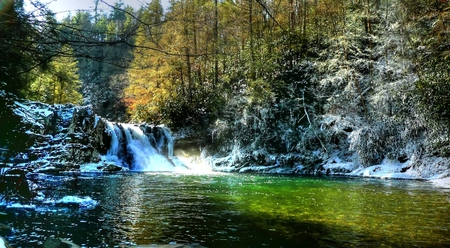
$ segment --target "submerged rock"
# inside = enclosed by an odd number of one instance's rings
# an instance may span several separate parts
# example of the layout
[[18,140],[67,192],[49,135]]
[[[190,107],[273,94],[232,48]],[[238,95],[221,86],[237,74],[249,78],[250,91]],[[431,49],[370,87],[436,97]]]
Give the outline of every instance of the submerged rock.
[[45,242],[44,241],[43,248],[81,248],[81,247],[68,240],[60,238],[49,237]]
[[172,242],[174,243],[159,245],[155,244],[149,245],[140,245],[134,246],[132,247],[141,248],[179,248],[206,248],[206,247],[199,244],[177,244],[176,242]]
[[0,232],[9,232],[11,231],[11,227],[10,226],[6,224],[0,223]]

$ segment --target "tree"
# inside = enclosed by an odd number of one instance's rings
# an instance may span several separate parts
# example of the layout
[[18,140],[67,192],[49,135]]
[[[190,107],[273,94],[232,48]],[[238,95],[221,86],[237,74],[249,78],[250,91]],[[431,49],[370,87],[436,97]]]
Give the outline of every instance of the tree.
[[67,103],[80,104],[82,103],[82,96],[79,92],[81,85],[78,73],[77,62],[74,57],[69,57],[73,53],[68,45],[63,47],[63,54],[70,54],[67,56],[63,56],[55,57],[48,65],[45,70],[35,70],[35,80],[31,83],[30,87],[27,91],[27,95],[30,99],[51,104],[63,104]]
[[74,51],[73,55],[77,58],[80,78],[83,83],[82,88],[84,104],[91,104],[95,112],[107,118],[115,120],[120,118],[123,119],[126,114],[121,99],[124,89],[128,83],[126,68],[128,68],[132,58],[131,52],[134,42],[134,37],[137,26],[138,19],[137,12],[129,6],[124,6],[124,2],[119,2],[114,5],[109,5],[112,9],[109,14],[96,14],[94,18],[89,12],[79,11],[73,16],[66,18],[61,25],[62,34]]
[[[216,42],[208,42],[214,39],[215,24],[214,19],[214,5],[205,1],[175,1],[166,16],[162,16],[162,8],[158,0],[151,2],[149,6],[143,13],[144,23],[141,24],[134,52],[134,61],[129,71],[130,79],[130,85],[126,90],[126,99],[131,115],[137,120],[153,122],[159,122],[163,120],[178,125],[183,125],[189,122],[202,122],[212,112],[210,103],[217,101],[216,94],[213,90],[218,73],[218,60],[214,60],[212,56],[217,55]],[[149,20],[154,25],[148,25]]]
[[0,83],[0,88],[16,94],[21,94],[21,91],[27,88],[28,84],[28,72],[37,67],[44,67],[47,62],[49,62],[53,55],[51,44],[43,41],[48,41],[47,36],[52,33],[53,27],[35,25],[35,23],[40,23],[37,16],[46,18],[52,14],[44,8],[40,8],[35,14],[36,16],[26,13],[23,7],[23,0],[6,0],[1,2],[2,10],[0,13]]

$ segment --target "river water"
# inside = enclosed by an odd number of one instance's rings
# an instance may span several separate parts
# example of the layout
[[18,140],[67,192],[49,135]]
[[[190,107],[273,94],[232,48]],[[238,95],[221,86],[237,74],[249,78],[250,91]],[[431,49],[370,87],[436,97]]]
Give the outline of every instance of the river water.
[[[126,173],[114,174],[41,175],[36,186],[42,199],[29,203],[33,207],[0,208],[5,214],[0,220],[14,229],[5,235],[13,247],[39,247],[48,236],[65,238],[85,247],[123,247],[135,245],[196,243],[208,247],[414,247],[439,247],[450,246],[450,193],[448,189],[436,188],[430,182],[337,177],[307,177],[272,175],[238,174],[219,174],[197,175],[166,173]],[[69,196],[85,199],[93,199],[85,204],[65,204],[57,200]]]

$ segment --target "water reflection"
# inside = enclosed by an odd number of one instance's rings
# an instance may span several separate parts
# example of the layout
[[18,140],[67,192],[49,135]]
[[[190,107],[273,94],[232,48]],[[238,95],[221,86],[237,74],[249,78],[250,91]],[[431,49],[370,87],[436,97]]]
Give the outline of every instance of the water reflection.
[[89,247],[126,246],[136,244],[167,244],[175,241],[179,243],[199,243],[208,247],[258,247],[262,246],[277,247],[313,247],[324,246],[331,247],[364,246],[368,247],[391,246],[441,246],[450,245],[449,229],[450,211],[448,192],[433,187],[427,182],[348,178],[331,178],[224,174],[202,175],[126,173],[104,175],[86,174],[75,177],[69,176],[54,176],[44,183],[42,192],[48,197],[61,198],[66,195],[89,196],[100,203],[94,209],[86,209],[70,206],[52,206],[38,205],[37,210],[7,210],[8,220],[16,230],[8,236],[14,246],[34,247],[51,235],[67,238]]

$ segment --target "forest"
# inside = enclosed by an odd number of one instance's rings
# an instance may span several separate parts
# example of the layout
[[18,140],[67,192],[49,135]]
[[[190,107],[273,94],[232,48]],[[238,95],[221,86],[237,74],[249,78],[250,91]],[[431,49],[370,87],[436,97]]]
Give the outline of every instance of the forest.
[[[450,83],[450,4],[446,0],[171,0],[169,9],[163,9],[160,0],[152,0],[137,10],[120,0],[105,11],[96,8],[103,0],[95,0],[95,11],[77,11],[60,20],[45,4],[33,0],[34,11],[25,11],[23,0],[5,0],[0,5],[0,90],[26,99],[52,104],[67,104],[90,105],[97,114],[111,121],[164,124],[175,130],[189,129],[207,141],[212,155],[228,156],[227,163],[242,167],[250,164],[269,165],[278,162],[288,165],[300,163],[311,167],[335,156],[366,166],[377,164],[387,158],[401,161],[410,160],[412,164],[422,165],[427,157],[449,157]],[[4,101],[0,99],[0,123],[9,123]],[[0,145],[11,143],[13,136],[4,131]]]

